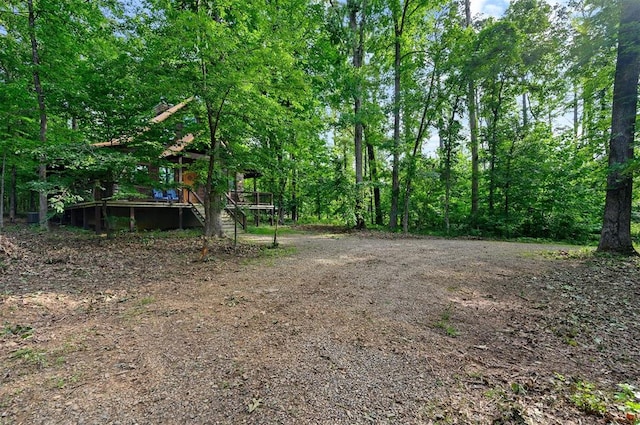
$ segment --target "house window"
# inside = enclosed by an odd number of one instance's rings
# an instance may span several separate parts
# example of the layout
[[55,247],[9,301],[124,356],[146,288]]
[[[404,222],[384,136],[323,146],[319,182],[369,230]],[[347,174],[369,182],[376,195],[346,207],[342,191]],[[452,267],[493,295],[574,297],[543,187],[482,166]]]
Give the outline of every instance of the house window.
[[160,167],[159,170],[159,179],[162,184],[168,185],[172,185],[175,181],[175,174],[173,168],[169,167]]

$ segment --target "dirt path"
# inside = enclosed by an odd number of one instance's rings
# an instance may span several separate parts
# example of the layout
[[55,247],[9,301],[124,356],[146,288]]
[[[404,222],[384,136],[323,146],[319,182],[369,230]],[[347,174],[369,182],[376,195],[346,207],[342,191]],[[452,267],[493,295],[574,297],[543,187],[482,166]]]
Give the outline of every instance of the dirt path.
[[[482,241],[382,237],[369,234],[307,234],[281,236],[281,249],[267,251],[255,258],[255,249],[243,248],[240,261],[231,258],[225,245],[208,262],[196,262],[199,241],[184,239],[126,239],[107,241],[67,236],[41,241],[23,233],[12,236],[17,254],[6,263],[2,295],[0,424],[75,423],[166,424],[275,424],[339,424],[603,423],[616,418],[588,416],[568,401],[579,378],[608,390],[623,382],[639,384],[638,263],[607,260],[558,260],[553,254],[566,257],[567,247]],[[267,238],[253,237],[253,243],[268,243]]]

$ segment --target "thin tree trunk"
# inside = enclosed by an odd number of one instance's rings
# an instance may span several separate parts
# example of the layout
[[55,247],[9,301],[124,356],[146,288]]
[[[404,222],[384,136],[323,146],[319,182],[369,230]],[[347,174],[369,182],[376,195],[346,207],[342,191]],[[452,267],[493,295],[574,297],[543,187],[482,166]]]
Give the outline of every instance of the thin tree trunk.
[[[467,99],[469,115],[470,141],[471,159],[471,226],[476,227],[479,210],[479,154],[478,131],[478,124],[476,100],[476,92],[474,79],[470,79],[468,86],[468,95]],[[472,27],[472,19],[470,5],[470,0],[465,0],[465,27]]]
[[208,166],[204,200],[205,204],[205,237],[209,237],[213,236],[222,237],[221,211],[222,211],[222,194],[217,186],[214,182],[215,167],[219,161],[219,150],[220,144],[217,135],[217,130],[223,108],[231,88],[228,88],[224,95],[217,110],[214,110],[210,102],[206,100],[207,117],[209,129],[210,142],[209,153],[209,161]]
[[4,205],[5,183],[6,157],[6,153],[5,152],[2,159],[2,163],[0,171],[0,233],[4,228]]
[[[361,114],[362,112],[362,95],[363,87],[358,75],[356,84],[354,98],[354,115],[355,121],[354,136],[356,191],[355,207],[356,229],[363,229],[367,226],[364,217],[363,156],[363,126]],[[359,74],[363,65],[364,53],[364,37],[365,5],[360,6],[351,1],[350,18],[350,28],[355,36],[353,51],[353,66],[356,70],[356,74]],[[361,11],[361,19],[358,24],[357,17],[358,11]]]
[[373,196],[374,208],[375,224],[381,226],[383,225],[383,217],[381,203],[381,196],[378,178],[378,173],[374,147],[371,143],[366,143],[367,148],[369,163],[370,179],[372,183],[373,187]]
[[395,28],[394,47],[394,96],[393,111],[394,115],[393,130],[393,145],[391,202],[389,227],[392,231],[396,229],[397,225],[399,196],[400,192],[399,169],[400,145],[400,96],[401,82],[400,78],[401,52],[401,47],[400,40],[402,33],[401,25],[396,21],[394,24]]
[[294,168],[292,171],[292,178],[291,182],[292,198],[291,215],[291,219],[293,223],[297,223],[298,219],[299,210],[298,205],[297,188],[298,174],[298,170],[296,164],[296,158],[293,153],[291,156],[292,163],[294,164]]
[[[36,18],[33,4],[33,0],[27,0],[28,10],[28,15],[29,31],[31,46],[33,73],[34,88],[37,96],[39,114],[40,130],[39,140],[45,146],[47,139],[47,116],[45,98],[44,93],[39,74],[40,62],[35,28]],[[48,230],[48,220],[47,216],[48,208],[48,202],[46,189],[44,187],[39,190],[39,221],[41,229]],[[47,170],[44,156],[42,156],[38,171],[40,185],[45,186],[47,178]]]
[[637,0],[621,0],[621,15],[618,39],[618,50],[614,86],[612,118],[612,130],[609,146],[609,167],[603,224],[598,250],[630,255],[636,254],[631,239],[631,220],[633,175],[625,169],[634,157],[634,141],[638,96],[638,83],[640,72],[640,4]]
[[419,127],[414,143],[413,149],[409,160],[409,164],[405,186],[402,226],[404,233],[408,233],[410,200],[412,189],[412,183],[415,172],[418,151],[421,149],[424,134],[431,125],[432,119],[428,112],[430,107],[438,74],[437,69],[434,69],[430,80],[427,100],[423,110]]
[[496,102],[491,109],[492,113],[491,121],[488,125],[489,129],[489,150],[490,154],[489,175],[489,210],[490,214],[493,214],[495,206],[496,172],[496,164],[498,152],[497,153],[499,139],[497,134],[498,122],[500,115],[500,110],[502,103],[503,90],[505,82],[502,79],[499,84]]
[[511,197],[510,189],[511,187],[511,177],[512,171],[511,167],[514,153],[516,141],[514,137],[511,141],[509,152],[506,163],[504,191],[504,213],[507,233],[506,236],[511,237],[509,226],[509,221],[511,201],[510,197]]
[[16,165],[14,164],[11,168],[11,173],[9,195],[9,222],[13,224],[15,221],[17,210],[17,176]]
[[445,184],[445,204],[444,206],[445,224],[446,231],[449,235],[450,227],[450,212],[452,180],[452,171],[454,148],[454,135],[451,130],[453,126],[458,109],[460,100],[458,96],[456,96],[451,113],[445,126],[444,121],[441,117],[441,143],[445,156],[445,168],[444,172]]
[[526,93],[522,93],[522,110],[523,130],[523,136],[524,138],[524,133],[526,130],[528,126],[528,115],[527,101],[527,97]]
[[577,141],[578,138],[579,126],[579,121],[578,100],[578,94],[577,89],[574,85],[573,113],[573,125],[574,137]]
[[393,109],[394,114],[393,135],[392,183],[391,203],[389,228],[394,231],[397,227],[398,223],[400,188],[399,174],[400,160],[400,129],[401,83],[401,73],[402,47],[401,42],[404,31],[404,27],[407,17],[407,13],[410,0],[404,0],[402,10],[402,17],[394,16],[394,86]]

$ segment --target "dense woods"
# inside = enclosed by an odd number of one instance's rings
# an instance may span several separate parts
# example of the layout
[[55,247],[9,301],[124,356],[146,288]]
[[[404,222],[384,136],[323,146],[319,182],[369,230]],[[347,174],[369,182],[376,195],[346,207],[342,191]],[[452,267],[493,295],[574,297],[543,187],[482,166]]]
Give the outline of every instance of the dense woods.
[[[64,0],[9,0],[0,4],[0,151],[2,179],[0,206],[10,222],[19,214],[40,210],[41,226],[66,206],[87,197],[89,174],[118,182],[122,194],[130,193],[143,177],[137,163],[158,160],[170,132],[159,125],[143,132],[158,103],[176,104],[192,96],[195,100],[181,119],[206,157],[192,166],[207,194],[206,234],[220,233],[219,217],[224,192],[238,171],[259,170],[258,190],[274,194],[281,219],[306,222],[333,221],[357,227],[378,226],[400,231],[585,241],[626,233],[624,241],[601,243],[601,249],[630,252],[638,204],[631,188],[637,164],[633,158],[639,58],[638,4],[634,1],[577,0],[559,4],[537,0],[513,0],[501,17],[473,16],[468,1],[423,0],[267,1],[150,0],[138,2]],[[138,148],[128,153],[98,151],[91,144],[125,136]],[[622,186],[617,213],[604,200]]]

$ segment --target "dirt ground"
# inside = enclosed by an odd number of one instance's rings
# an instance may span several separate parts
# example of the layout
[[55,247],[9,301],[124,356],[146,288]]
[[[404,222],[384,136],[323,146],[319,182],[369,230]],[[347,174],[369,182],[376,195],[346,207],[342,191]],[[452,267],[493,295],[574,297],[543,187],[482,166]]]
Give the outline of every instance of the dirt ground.
[[180,233],[121,235],[114,239],[60,229],[44,235],[19,227],[0,237],[0,424],[540,424],[590,424],[633,423],[633,412],[622,412],[622,401],[614,398],[619,384],[640,385],[640,262],[580,254],[577,247],[468,240],[403,237],[371,232],[353,234],[314,230],[281,235],[279,249],[265,249],[269,237],[247,236],[236,250],[228,241],[219,243],[202,259],[200,239]]

